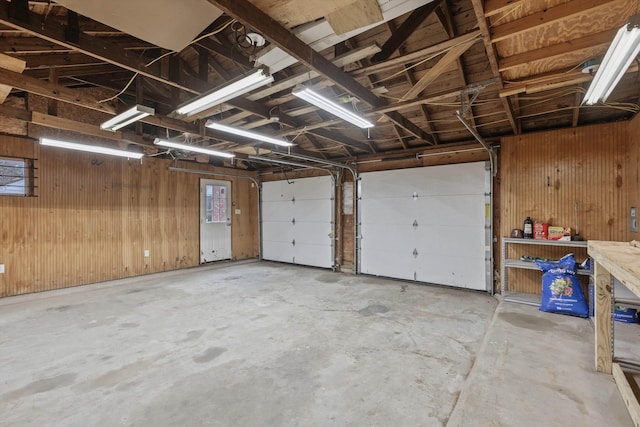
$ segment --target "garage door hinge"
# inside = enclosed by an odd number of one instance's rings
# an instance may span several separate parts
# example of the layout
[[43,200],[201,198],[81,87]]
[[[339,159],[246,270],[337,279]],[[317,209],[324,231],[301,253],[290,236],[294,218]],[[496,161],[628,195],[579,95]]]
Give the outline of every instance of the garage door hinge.
[[291,202],[295,204],[295,196],[293,196],[291,201],[293,201]]
[[295,225],[296,221],[294,217],[292,220],[292,224]]
[[417,200],[418,196],[419,197],[417,192],[414,192],[412,196],[413,199],[416,200]]
[[295,246],[295,239],[292,241],[292,245]]
[[414,220],[413,224],[413,228],[416,229],[417,229],[418,225],[418,224],[417,220]]
[[416,248],[414,248],[413,254],[414,258],[417,258],[418,254],[419,254]]

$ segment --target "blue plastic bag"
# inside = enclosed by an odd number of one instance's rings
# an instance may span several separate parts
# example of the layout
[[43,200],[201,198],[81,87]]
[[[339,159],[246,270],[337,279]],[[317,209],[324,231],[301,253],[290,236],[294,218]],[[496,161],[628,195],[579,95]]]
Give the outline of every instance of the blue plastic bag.
[[542,297],[540,310],[546,312],[558,313],[572,315],[582,317],[588,317],[588,306],[582,290],[581,284],[576,274],[577,265],[573,254],[569,254],[556,261],[535,261],[538,266],[544,273],[542,279]]

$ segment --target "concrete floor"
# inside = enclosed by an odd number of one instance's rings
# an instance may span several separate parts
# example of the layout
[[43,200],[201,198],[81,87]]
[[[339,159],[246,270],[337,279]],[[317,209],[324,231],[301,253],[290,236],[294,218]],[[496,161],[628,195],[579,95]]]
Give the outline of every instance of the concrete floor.
[[542,313],[533,307],[503,302],[484,294],[278,264],[259,262],[205,267],[0,300],[0,426],[52,425],[61,426],[179,426],[537,426],[633,426],[611,377],[593,372],[593,328],[587,320]]

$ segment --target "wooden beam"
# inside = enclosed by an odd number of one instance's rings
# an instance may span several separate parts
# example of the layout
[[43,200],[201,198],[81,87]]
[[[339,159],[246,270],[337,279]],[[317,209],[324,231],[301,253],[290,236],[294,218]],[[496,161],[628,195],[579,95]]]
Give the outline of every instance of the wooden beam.
[[422,76],[411,89],[404,94],[401,98],[403,100],[414,98],[419,95],[422,91],[446,70],[450,67],[450,65],[454,62],[478,40],[474,38],[451,48],[443,57],[439,59],[437,63]]
[[403,66],[407,63],[421,60],[428,56],[447,50],[461,43],[474,38],[479,38],[481,34],[480,30],[475,30],[468,33],[416,51],[408,53],[399,57],[395,57],[379,63],[355,70],[350,73],[353,77],[358,77],[371,74],[378,72],[386,71]]
[[[440,22],[450,37],[455,37],[455,26],[452,13],[447,3],[445,3],[444,6],[437,11],[437,15]],[[469,106],[467,113],[464,118],[469,122],[473,129],[477,132],[475,116],[473,111],[473,107],[470,102],[471,98],[466,92],[465,94],[461,94],[461,101]],[[467,78],[465,74],[465,68],[460,57],[456,60],[457,70],[460,82],[463,86],[467,86]],[[423,109],[427,107],[423,105]]]
[[344,73],[337,67],[298,38],[272,18],[246,0],[207,0],[212,4],[265,36],[275,45],[307,66],[334,82],[344,90],[370,105],[375,106],[380,106],[384,102],[350,76]]
[[443,0],[435,0],[420,7],[414,10],[396,30],[394,31],[381,48],[380,52],[374,55],[371,59],[371,63],[377,63],[388,59],[413,33],[440,5]]
[[114,140],[122,140],[122,133],[119,131],[114,132],[103,130],[98,125],[85,123],[38,112],[34,111],[32,113],[31,123],[47,127],[76,132],[88,135]]
[[[578,70],[558,70],[560,71],[509,84],[499,91],[500,97],[507,97],[516,94],[524,93],[531,94],[553,89],[589,82],[593,79],[592,74],[584,73]],[[627,70],[626,73],[638,72],[638,64],[633,62]]]
[[[482,0],[472,0],[472,4],[483,40],[485,45],[485,49],[493,75],[499,82],[499,87],[502,88],[503,84],[499,70],[496,51],[491,41],[489,28],[483,10]],[[515,120],[512,106],[508,99],[502,99],[502,102],[505,113],[514,133],[518,135],[520,127],[517,125]]]
[[54,99],[98,111],[114,114],[116,113],[115,109],[110,103],[100,103],[96,98],[61,85],[44,81],[15,72],[0,68],[0,83],[28,92],[33,93],[49,98]]
[[636,427],[640,427],[640,404],[634,390],[638,390],[638,385],[632,373],[626,374],[618,363],[612,363],[612,373],[617,386],[629,413],[631,419]]
[[607,4],[618,0],[572,0],[554,7],[548,8],[523,18],[512,21],[493,28],[491,32],[491,40],[494,44],[499,41],[504,40],[534,29],[549,25],[576,15],[588,13],[591,9],[607,7]]
[[66,39],[66,27],[53,21],[48,21],[43,25],[41,17],[29,12],[28,19],[24,21],[13,18],[9,15],[8,6],[0,7],[0,23],[46,40],[69,48],[95,58],[143,75],[174,87],[200,95],[201,89],[183,85],[162,76],[158,67],[148,66],[135,55],[131,55],[117,45],[83,33],[79,34],[77,43],[71,42]]
[[[310,71],[297,74],[278,81],[265,88],[259,90],[246,97],[251,100],[257,100],[271,95],[284,90],[292,88],[299,84],[301,84],[319,76],[319,72]],[[332,59],[331,62],[338,67],[342,68],[347,65],[363,59],[380,52],[380,47],[374,43],[369,45],[350,50]]]
[[524,0],[486,0],[484,7],[485,13],[485,17],[490,17],[500,13],[508,12],[517,6],[524,4]]
[[239,52],[235,51],[231,45],[226,47],[209,38],[204,38],[195,44],[203,47],[212,52],[222,56],[238,65],[247,70],[253,69],[253,64],[244,56]]
[[609,45],[615,36],[617,29],[613,29],[595,34],[593,34],[580,38],[534,50],[525,52],[501,59],[499,62],[499,70],[504,71],[534,62],[544,60],[548,60],[554,57],[560,57],[566,54],[596,47],[602,45]]
[[[13,57],[8,55],[0,54],[0,68],[9,70],[18,73],[22,73],[25,68],[26,63],[22,60]],[[9,85],[0,84],[0,104],[4,102],[13,88]]]

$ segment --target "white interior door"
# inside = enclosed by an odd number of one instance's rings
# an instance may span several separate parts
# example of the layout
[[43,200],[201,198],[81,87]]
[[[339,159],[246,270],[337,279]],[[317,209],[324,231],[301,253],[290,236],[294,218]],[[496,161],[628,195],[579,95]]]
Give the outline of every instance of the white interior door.
[[231,226],[230,203],[231,183],[227,181],[221,181],[206,179],[201,179],[200,184],[200,237],[201,263],[230,259],[231,257]]
[[360,227],[360,271],[364,273],[479,290],[488,290],[490,285],[490,245],[486,241],[490,225],[487,208],[490,198],[490,173],[485,166],[485,162],[472,163],[366,173],[361,174]]
[[265,182],[262,186],[261,206],[262,210],[262,258],[268,260],[328,268],[333,267],[333,210],[334,186],[330,176],[324,176],[291,180]]

